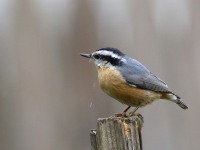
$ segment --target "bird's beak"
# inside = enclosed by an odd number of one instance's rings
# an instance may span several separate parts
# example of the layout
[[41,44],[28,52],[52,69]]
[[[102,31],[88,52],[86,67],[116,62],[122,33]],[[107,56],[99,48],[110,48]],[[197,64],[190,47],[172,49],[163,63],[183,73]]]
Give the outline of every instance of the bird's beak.
[[80,55],[87,58],[91,58],[92,55],[90,54],[86,54],[80,53]]

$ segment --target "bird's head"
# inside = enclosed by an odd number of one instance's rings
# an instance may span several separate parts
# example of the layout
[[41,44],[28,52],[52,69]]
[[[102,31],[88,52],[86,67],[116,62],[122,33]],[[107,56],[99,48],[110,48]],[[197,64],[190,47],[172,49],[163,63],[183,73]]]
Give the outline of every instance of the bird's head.
[[122,53],[122,52],[115,48],[105,47],[107,48],[102,48],[97,50],[91,54],[85,54],[81,53],[80,55],[84,57],[89,58],[94,62],[97,67],[101,67],[101,68],[103,67],[118,66],[122,65],[125,61],[124,56],[126,55]]

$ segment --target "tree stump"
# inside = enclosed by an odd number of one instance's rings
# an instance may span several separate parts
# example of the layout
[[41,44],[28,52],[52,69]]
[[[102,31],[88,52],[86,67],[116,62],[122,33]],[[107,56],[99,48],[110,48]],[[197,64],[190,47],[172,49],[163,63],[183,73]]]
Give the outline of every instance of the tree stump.
[[121,117],[101,118],[97,119],[97,129],[93,130],[91,130],[90,135],[91,144],[92,150],[142,150],[142,140],[141,129],[143,125],[143,117],[140,115],[131,117],[125,118]]

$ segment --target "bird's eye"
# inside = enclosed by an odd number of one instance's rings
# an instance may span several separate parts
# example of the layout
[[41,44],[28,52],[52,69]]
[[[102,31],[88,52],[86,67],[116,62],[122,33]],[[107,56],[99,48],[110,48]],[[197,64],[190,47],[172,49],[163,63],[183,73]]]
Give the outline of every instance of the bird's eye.
[[100,56],[96,54],[92,56],[96,59],[99,59],[100,57]]

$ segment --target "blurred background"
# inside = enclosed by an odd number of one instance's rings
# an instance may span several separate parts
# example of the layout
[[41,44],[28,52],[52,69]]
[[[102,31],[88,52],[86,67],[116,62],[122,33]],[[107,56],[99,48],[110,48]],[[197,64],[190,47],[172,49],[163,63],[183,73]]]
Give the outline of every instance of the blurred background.
[[96,120],[101,117],[107,117],[122,111],[126,107],[109,97],[100,90],[97,80],[97,73],[93,63],[79,56],[80,51],[89,53],[99,48],[110,46],[119,49],[143,63],[154,73],[168,84],[170,88],[176,92],[188,106],[189,110],[182,110],[176,104],[161,100],[138,111],[143,115],[145,122],[142,130],[144,149],[153,150],[189,150],[199,150],[200,144],[200,119],[199,115],[200,95],[200,1],[186,0],[100,0],[96,1],[91,0],[0,0],[0,7],[0,150],[90,150],[89,130],[96,127]]

